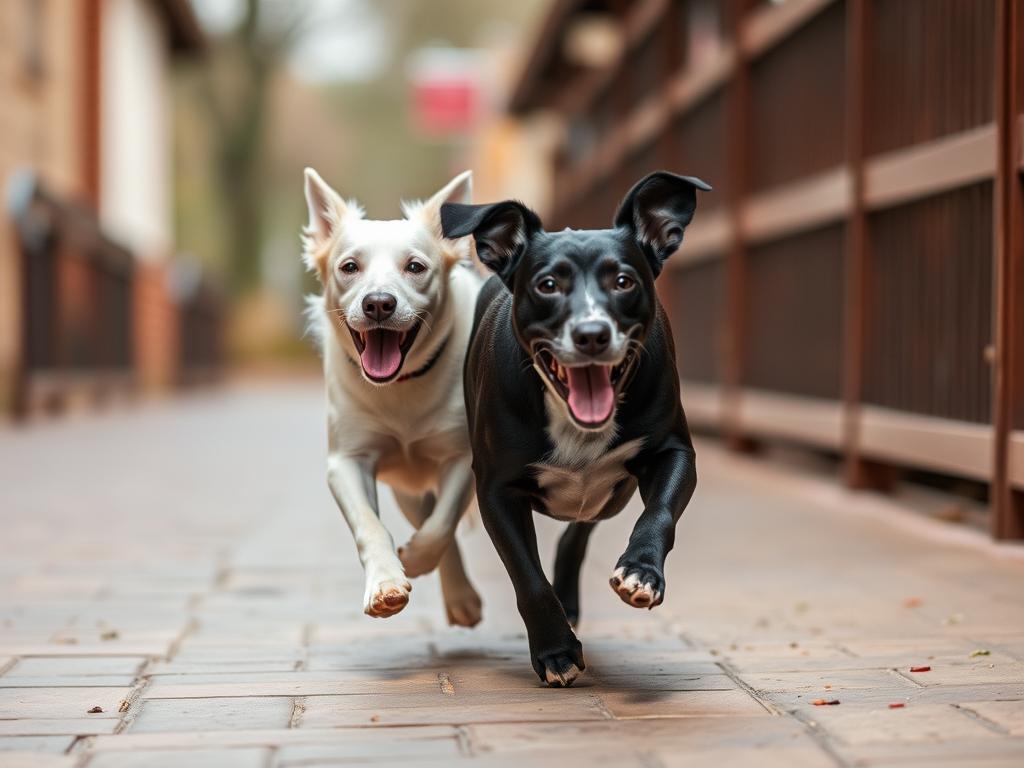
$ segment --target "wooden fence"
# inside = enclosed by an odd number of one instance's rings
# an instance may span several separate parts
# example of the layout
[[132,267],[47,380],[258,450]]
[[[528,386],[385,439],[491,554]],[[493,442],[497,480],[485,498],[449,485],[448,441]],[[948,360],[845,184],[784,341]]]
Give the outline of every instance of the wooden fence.
[[[714,185],[660,285],[676,334],[684,401],[691,422],[718,429],[737,446],[751,439],[785,439],[833,451],[843,456],[846,483],[859,487],[882,484],[896,465],[980,480],[989,488],[992,534],[1000,539],[1024,537],[1024,206],[1021,187],[1024,86],[1024,8],[1014,0],[689,0],[557,2],[511,105],[514,112],[553,108],[564,118],[563,140],[554,158],[554,226],[607,226],[616,202],[633,181],[653,168],[668,168],[700,176]],[[593,72],[567,62],[559,42],[577,14],[597,10],[619,18],[624,44],[609,66]]]
[[97,401],[129,393],[133,387],[134,353],[131,334],[133,311],[132,288],[136,268],[132,254],[103,236],[93,215],[87,209],[56,197],[41,188],[34,187],[15,220],[21,258],[20,310],[21,350],[13,408],[16,416],[64,407],[71,401]]
[[11,210],[20,258],[19,325],[21,337],[11,410],[16,418],[133,395],[139,391],[210,379],[219,369],[223,360],[221,339],[223,300],[196,272],[189,290],[172,295],[164,264],[140,264],[133,254],[105,235],[90,207],[56,196],[26,176],[15,185],[17,202]]

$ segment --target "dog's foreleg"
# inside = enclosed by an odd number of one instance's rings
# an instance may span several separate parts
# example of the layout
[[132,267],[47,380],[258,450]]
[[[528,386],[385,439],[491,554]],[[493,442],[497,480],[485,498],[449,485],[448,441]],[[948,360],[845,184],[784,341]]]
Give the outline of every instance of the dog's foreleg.
[[[466,575],[457,542],[454,538],[440,559],[439,573],[448,622],[454,625],[469,627],[475,626],[482,618],[482,605],[480,597]],[[395,491],[395,497],[404,514],[413,526],[420,528],[433,512],[436,502],[434,494],[428,493],[422,499]]]
[[373,617],[388,617],[402,610],[408,602],[411,585],[406,577],[389,533],[379,519],[375,480],[375,462],[371,459],[332,454],[328,456],[327,469],[328,485],[352,533],[365,574],[364,612]]
[[412,578],[427,573],[438,566],[444,554],[453,544],[458,523],[472,496],[472,476],[471,461],[469,457],[460,457],[443,465],[439,471],[437,497],[433,509],[407,543],[399,548],[399,555],[407,575]]
[[663,602],[665,591],[664,563],[674,544],[675,527],[694,491],[696,484],[695,456],[692,447],[686,446],[664,451],[656,455],[638,478],[638,485],[646,507],[636,522],[624,554],[619,558],[609,583],[623,601],[638,608],[653,608]]
[[540,679],[555,687],[571,685],[585,667],[581,644],[573,633],[561,604],[552,587],[545,577],[538,552],[532,510],[525,499],[503,487],[486,487],[478,483],[478,497],[485,526],[510,576],[515,590],[518,608],[527,629],[532,664]]
[[586,522],[570,523],[558,541],[554,572],[553,587],[565,611],[568,620],[574,627],[578,624],[580,608],[579,603],[579,577],[589,538],[597,524]]

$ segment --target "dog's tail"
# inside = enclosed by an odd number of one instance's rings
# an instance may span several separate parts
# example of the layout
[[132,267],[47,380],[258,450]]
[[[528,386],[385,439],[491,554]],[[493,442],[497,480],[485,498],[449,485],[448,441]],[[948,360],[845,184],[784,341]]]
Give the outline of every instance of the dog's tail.
[[325,300],[323,295],[309,294],[305,296],[305,308],[303,312],[305,323],[304,336],[308,335],[312,338],[318,351],[322,356],[326,334]]

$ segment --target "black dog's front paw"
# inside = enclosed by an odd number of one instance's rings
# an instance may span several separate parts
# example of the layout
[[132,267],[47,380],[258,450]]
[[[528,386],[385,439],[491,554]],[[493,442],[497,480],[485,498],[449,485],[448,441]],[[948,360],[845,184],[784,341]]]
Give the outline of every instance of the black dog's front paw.
[[665,580],[661,569],[652,565],[630,560],[620,560],[618,566],[610,579],[610,585],[623,601],[635,607],[650,609],[664,602]]
[[553,687],[567,687],[571,685],[586,667],[583,656],[581,643],[573,637],[571,643],[566,643],[559,647],[531,650],[531,656],[533,667],[542,681]]

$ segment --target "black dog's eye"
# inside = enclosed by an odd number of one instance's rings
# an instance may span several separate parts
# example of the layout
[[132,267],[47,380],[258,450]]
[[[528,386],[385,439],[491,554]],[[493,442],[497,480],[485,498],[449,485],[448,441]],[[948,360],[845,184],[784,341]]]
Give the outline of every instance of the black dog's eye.
[[635,285],[635,280],[626,274],[620,274],[616,277],[615,286],[618,290],[625,291],[632,289]]
[[540,280],[536,286],[539,293],[551,295],[558,290],[558,284],[552,277],[547,277]]
[[421,274],[426,271],[426,267],[422,263],[418,261],[411,261],[405,268],[405,272],[416,275]]
[[339,266],[339,270],[343,273],[348,274],[354,274],[359,271],[359,266],[355,261],[350,259],[344,262]]

